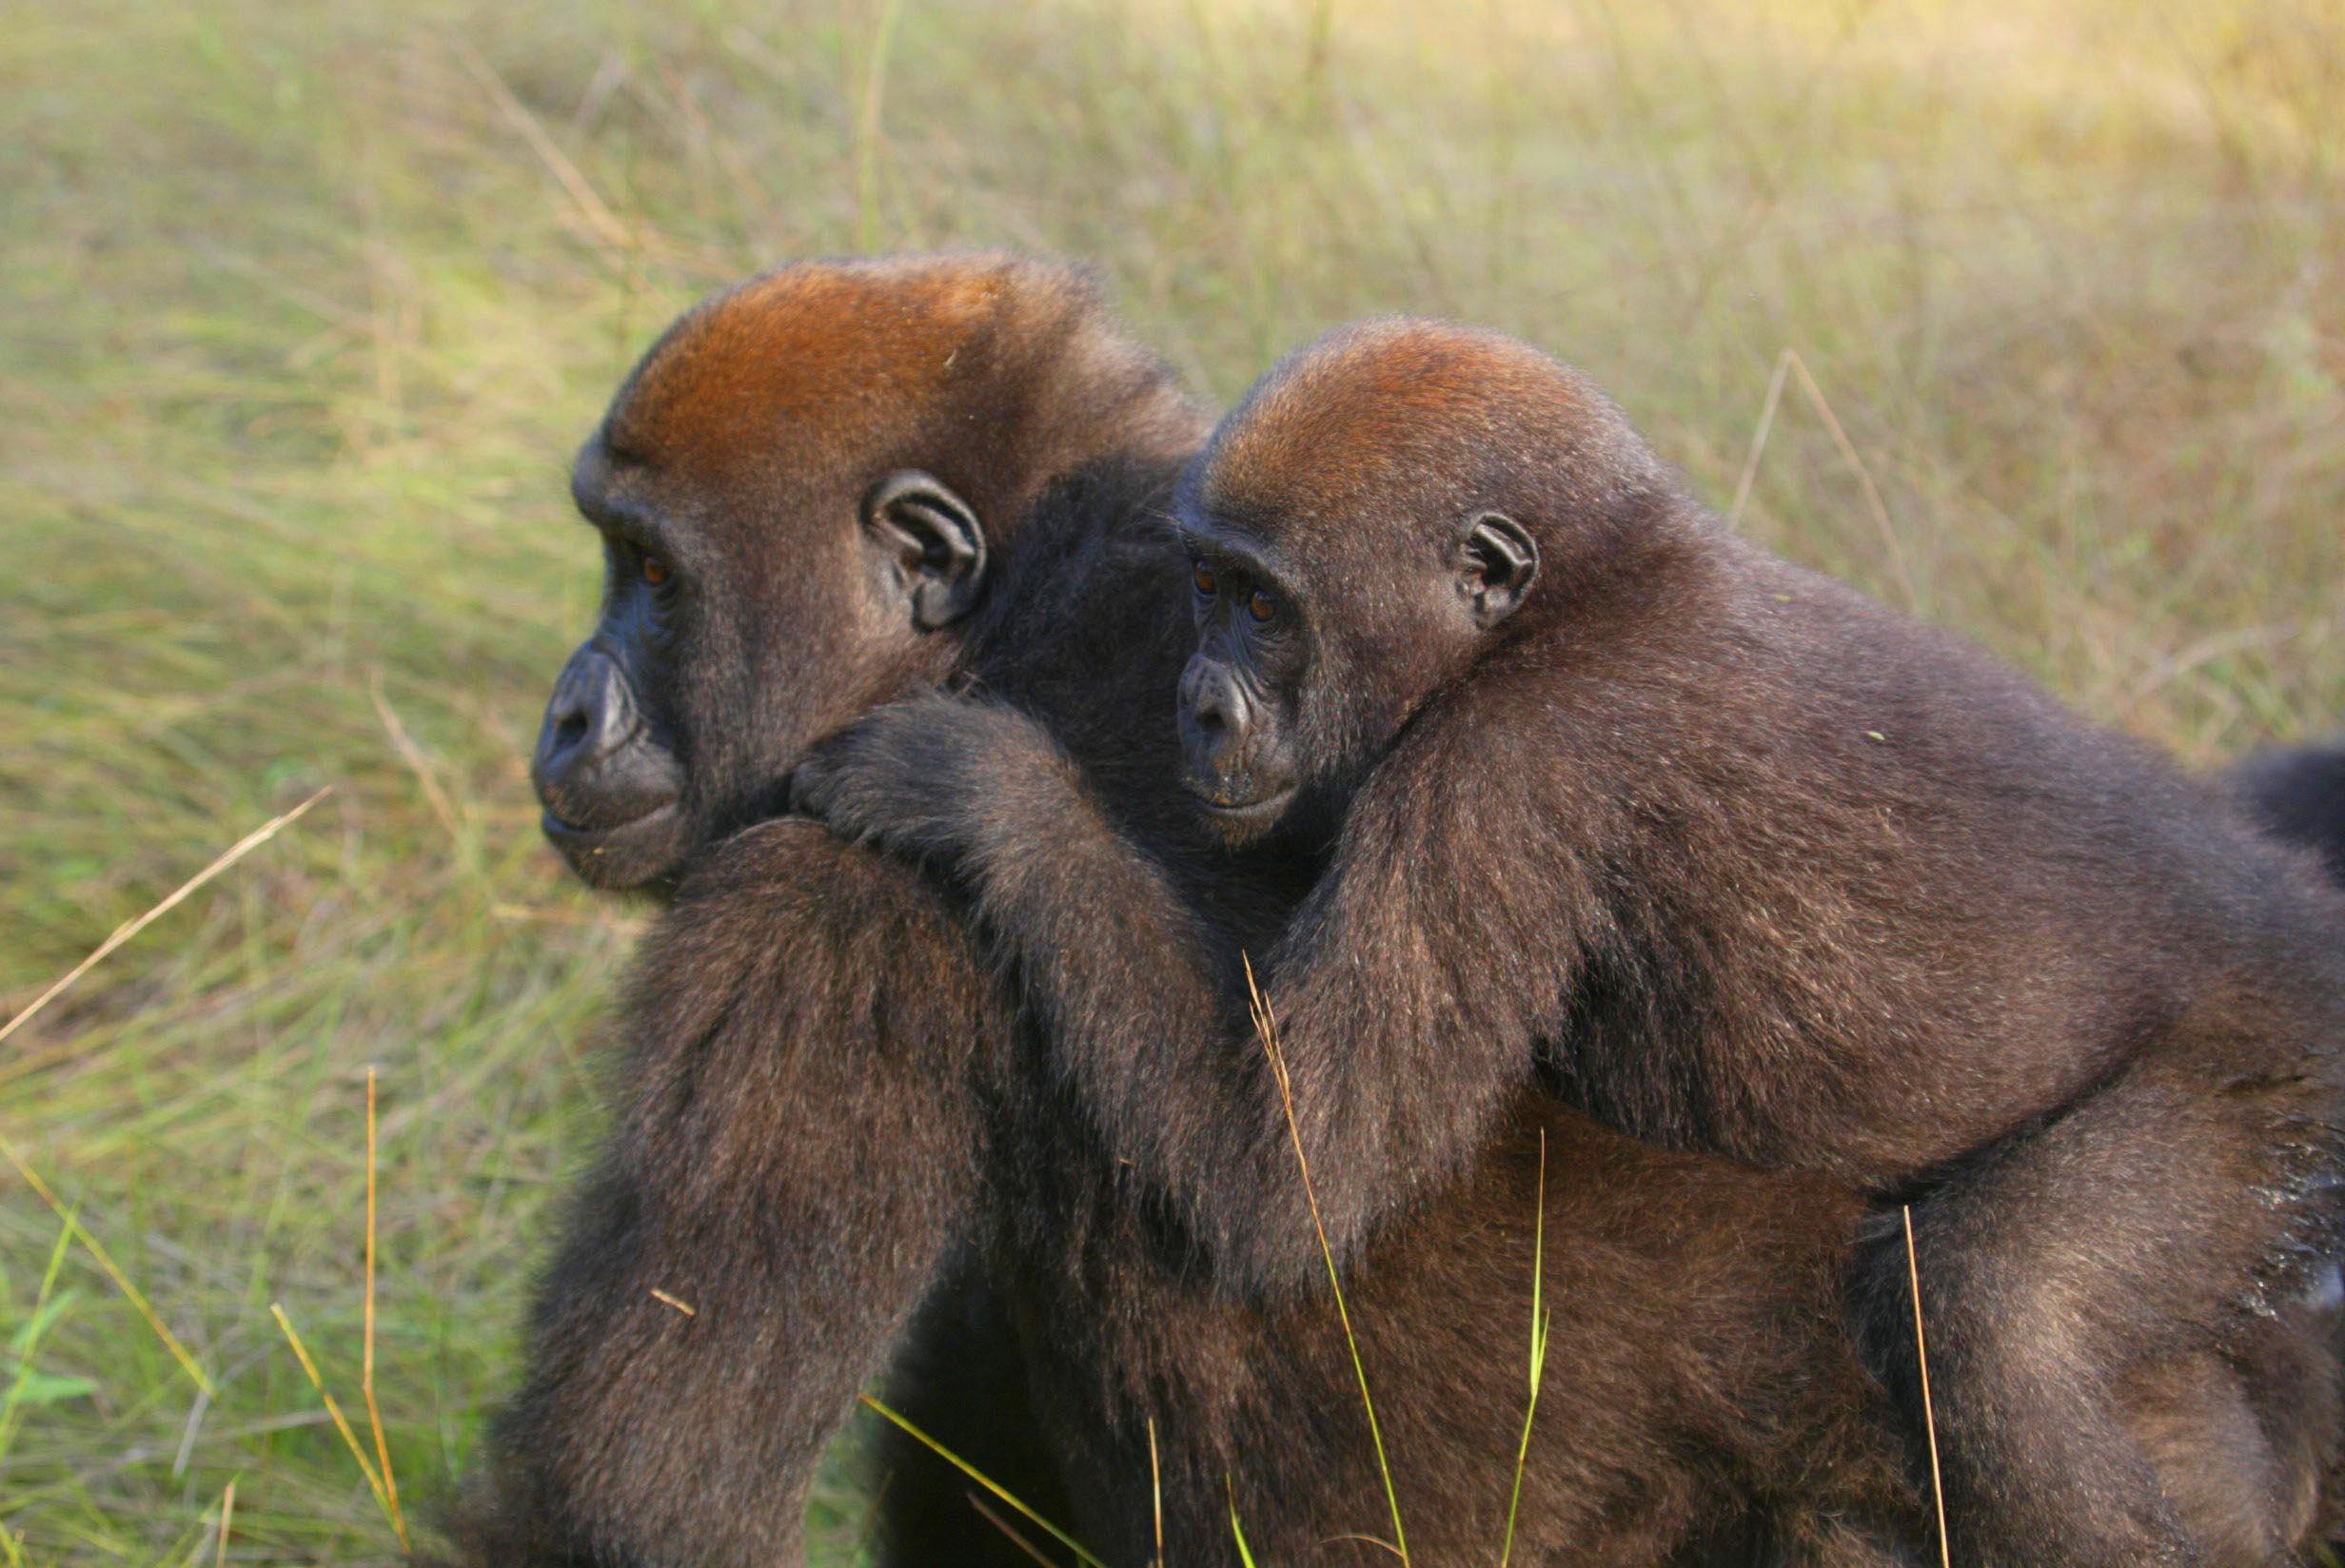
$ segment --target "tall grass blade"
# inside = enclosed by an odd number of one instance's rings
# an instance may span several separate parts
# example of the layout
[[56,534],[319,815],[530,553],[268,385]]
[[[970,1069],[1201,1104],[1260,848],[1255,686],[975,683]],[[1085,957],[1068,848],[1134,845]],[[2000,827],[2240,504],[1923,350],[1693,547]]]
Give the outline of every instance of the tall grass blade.
[[1409,1560],[1405,1529],[1370,1390],[1321,1215],[1293,1108],[1291,1082],[1277,1038],[1275,1019],[1269,1003],[1257,986],[1249,954],[1242,958],[1253,1022],[1271,1064],[1281,1095],[1284,1113],[1355,1375],[1361,1394],[1394,1534],[1394,1550],[1405,1566]]
[[888,65],[904,0],[881,0],[865,76],[857,118],[857,163],[859,245],[865,252],[880,249],[881,230],[878,209],[879,194],[878,161],[882,132],[882,107]]
[[1244,1568],[1255,1568],[1255,1562],[1244,1534],[1235,1504],[1233,1486],[1225,1476],[1225,1484],[1229,1491],[1229,1504],[1230,1521],[1235,1545]]
[[377,1070],[371,1064],[366,1073],[365,1173],[365,1214],[362,1393],[368,1416],[391,1522],[404,1546],[407,1542],[396,1481],[375,1392],[376,1259],[377,1226]]
[[0,1027],[0,1043],[5,1041],[79,978],[149,925],[286,827],[296,821],[330,791],[329,786],[321,788],[293,808],[247,833],[164,899],[140,915],[123,924],[77,965],[40,993],[31,1003]]
[[1761,461],[1766,449],[1791,364],[1792,351],[1787,347],[1777,359],[1748,452],[1739,477],[1733,499],[1726,515],[1728,528],[1738,527],[1752,488]]
[[1052,1559],[993,1509],[977,1492],[972,1490],[964,1494],[972,1508],[1026,1558],[1048,1568],[1058,1568]]
[[5,1157],[26,1183],[37,1193],[72,1233],[77,1234],[91,1256],[182,1367],[206,1396],[216,1393],[212,1382],[106,1249],[78,1219],[65,1208],[44,1180],[5,1139],[0,1139],[0,1157]]
[[857,1397],[865,1404],[949,1462],[975,1482],[1072,1551],[1089,1568],[1105,1568],[1105,1564],[1073,1537],[1045,1519],[978,1469],[899,1413],[867,1393]]
[[1509,1562],[1529,1441],[1545,1368],[1551,1313],[1544,1305],[1544,1203],[1547,1163],[1547,1141],[1544,1127],[1540,1135],[1539,1182],[1535,1216],[1533,1292],[1528,1369],[1529,1391],[1520,1442],[1499,1568],[1504,1568]]
[[72,1292],[57,1298],[57,1309],[51,1309],[52,1295],[76,1226],[69,1216],[52,1247],[31,1310],[15,1338],[17,1355],[8,1392],[0,1401],[0,1461],[4,1461],[12,1443],[18,1409],[32,1382],[32,1361],[42,1338],[70,1302]]
[[1147,1425],[1150,1451],[1154,1553],[1153,1568],[1164,1568],[1164,1521],[1159,1455],[1153,1416],[1148,1419]]
[[1926,1344],[1919,1283],[1918,1261],[1909,1204],[1902,1208],[1914,1311],[1916,1347],[1930,1458],[1934,1505],[1940,1544],[1941,1568],[1950,1568],[1950,1552],[1927,1362]]
[[338,1403],[327,1389],[311,1356],[290,1322],[281,1303],[272,1303],[269,1310],[293,1349],[299,1362],[320,1397],[326,1413],[353,1457],[386,1519],[391,1520],[404,1549],[407,1544],[404,1532],[393,1518],[387,1493],[367,1454]]
[[216,1539],[214,1558],[214,1568],[225,1568],[227,1552],[234,1512],[236,1480],[232,1478],[226,1485],[222,1499],[220,1519]]

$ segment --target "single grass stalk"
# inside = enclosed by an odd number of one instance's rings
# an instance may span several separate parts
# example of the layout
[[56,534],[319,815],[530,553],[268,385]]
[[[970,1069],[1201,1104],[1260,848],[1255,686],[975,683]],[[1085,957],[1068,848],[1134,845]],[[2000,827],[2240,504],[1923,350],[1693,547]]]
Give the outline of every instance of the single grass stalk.
[[1147,1421],[1151,1466],[1153,1514],[1155,1550],[1153,1568],[1164,1568],[1164,1535],[1161,1480],[1158,1450],[1153,1421],[1152,1415]]
[[857,160],[859,248],[867,252],[880,248],[878,156],[882,131],[882,106],[888,65],[904,0],[880,0],[857,117]]
[[62,1313],[64,1303],[55,1313],[49,1306],[75,1229],[70,1218],[62,1227],[49,1256],[30,1313],[22,1331],[23,1337],[7,1394],[0,1401],[0,1460],[5,1460],[11,1445],[17,1421],[17,1411],[32,1373],[32,1360],[54,1317]]
[[629,256],[639,248],[636,237],[600,195],[581,170],[561,150],[538,120],[495,69],[460,32],[443,28],[442,37],[463,69],[484,91],[509,125],[522,136],[569,199],[582,222],[621,271],[625,271]]
[[121,925],[91,952],[4,1025],[0,1025],[0,1043],[6,1040],[89,970],[226,870],[306,813],[316,802],[331,791],[325,785],[296,806],[251,832],[146,912]]
[[1073,1552],[1089,1568],[1106,1568],[1105,1564],[1068,1533],[1044,1519],[1031,1507],[902,1415],[868,1393],[857,1397],[864,1403],[959,1470],[964,1475]]
[[1902,1207],[1915,1319],[1915,1339],[1930,1460],[1935,1512],[1941,1549],[1941,1568],[1950,1568],[1950,1553],[1928,1372],[1926,1347],[1919,1284],[1918,1260],[1909,1204]]
[[460,822],[453,806],[425,757],[387,700],[383,688],[382,672],[378,669],[369,672],[368,691],[374,708],[396,752],[418,782],[429,808],[449,836],[452,847],[460,856],[468,855],[471,840]]
[[1242,955],[1252,1018],[1281,1094],[1283,1110],[1360,1390],[1394,1533],[1393,1549],[1405,1567],[1409,1561],[1405,1530],[1370,1387],[1320,1211],[1293,1108],[1291,1082],[1277,1037],[1274,1014],[1257,985],[1249,955]]
[[305,1372],[319,1394],[326,1413],[351,1453],[368,1485],[405,1550],[408,1544],[403,1527],[392,1511],[387,1493],[369,1458],[341,1408],[325,1384],[315,1363],[280,1303],[272,1303],[269,1310],[293,1349]]
[[1316,108],[1322,96],[1331,49],[1333,12],[1333,0],[1315,0],[1309,24],[1303,85],[1302,103],[1308,108]]
[[226,1553],[229,1538],[234,1508],[236,1482],[232,1478],[224,1489],[214,1557],[214,1568],[225,1568]]
[[0,1153],[63,1222],[69,1232],[78,1235],[89,1254],[206,1396],[216,1393],[208,1377],[179,1340],[166,1326],[155,1310],[93,1235],[78,1222],[77,1215],[66,1209],[44,1180],[5,1139],[0,1139]]
[[1058,1568],[1050,1558],[990,1507],[979,1494],[973,1490],[965,1494],[972,1507],[1026,1557],[1047,1568]]
[[404,1547],[406,1539],[396,1483],[374,1387],[376,1303],[377,1180],[377,1070],[369,1064],[366,1078],[366,1152],[365,1224],[362,1390],[371,1427],[387,1508],[395,1531]]
[[1229,1496],[1230,1521],[1235,1545],[1244,1568],[1255,1568],[1255,1563],[1243,1532],[1234,1499],[1233,1482],[1225,1474],[1225,1486]]
[[1885,503],[1867,468],[1811,373],[1794,348],[1785,348],[1783,357],[1799,379],[1805,395],[1827,429],[1840,454],[1857,477],[1901,587],[1908,611],[1919,608],[1919,596],[1902,545],[1894,529]]
[[1544,1127],[1540,1133],[1539,1183],[1535,1214],[1533,1295],[1531,1312],[1528,1399],[1520,1442],[1499,1568],[1507,1568],[1510,1554],[1533,1421],[1543,1379],[1551,1313],[1544,1306],[1544,1201],[1547,1162],[1547,1142]]
[[1738,526],[1769,440],[1791,363],[1791,351],[1787,347],[1778,358],[1772,373],[1761,413],[1726,519],[1729,528]]

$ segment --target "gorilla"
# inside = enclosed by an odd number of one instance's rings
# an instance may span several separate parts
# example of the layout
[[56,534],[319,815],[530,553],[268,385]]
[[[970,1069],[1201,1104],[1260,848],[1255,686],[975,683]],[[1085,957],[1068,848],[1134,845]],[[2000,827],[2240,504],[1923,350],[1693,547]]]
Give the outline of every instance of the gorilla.
[[[1905,1563],[1927,1534],[1874,1385],[1835,1320],[1861,1201],[1838,1183],[1648,1148],[1527,1094],[1458,1178],[1346,1270],[1399,1507],[1389,1516],[1356,1373],[1325,1297],[1266,1305],[1221,1288],[1175,1215],[1098,1139],[950,894],[803,820],[758,820],[792,754],[857,709],[917,688],[984,690],[1053,716],[1072,755],[1124,802],[1118,824],[1181,853],[1191,907],[1243,941],[1271,932],[1315,871],[1282,854],[1235,866],[1192,827],[1165,721],[1187,653],[1179,552],[1161,521],[1174,473],[1205,424],[1076,277],[1035,263],[982,257],[796,266],[711,301],[655,346],[580,460],[577,491],[610,564],[603,617],[551,703],[539,769],[554,838],[600,883],[675,887],[639,958],[615,1082],[620,1116],[537,1292],[524,1377],[451,1524],[459,1560],[481,1565],[795,1562],[811,1473],[861,1381],[895,1359],[897,1400],[956,1448],[1123,1563],[1163,1549],[1180,1562],[1234,1562],[1233,1511],[1266,1558],[1366,1561],[1409,1519],[1418,1560],[1482,1559],[1508,1529],[1525,1561]],[[881,1486],[882,1548],[893,1562],[1022,1560],[933,1460]],[[1524,1448],[1525,1364],[1492,1332],[1528,1324],[1536,1264],[1548,1309],[1544,1413]]]
[[[1199,904],[1191,851],[1117,819],[1128,799],[1058,719],[1013,692],[916,698],[877,712],[798,769],[792,796],[846,835],[954,869],[996,962],[1018,975],[1061,1080],[1128,1183],[1153,1193],[1239,1299],[1291,1303],[1318,1268],[1316,1224],[1339,1262],[1377,1268],[1382,1242],[1406,1249],[1540,1088],[1642,1140],[1830,1178],[1878,1204],[1913,1203],[1949,1518],[1965,1560],[2088,1564],[2276,1561],[2312,1528],[2337,1429],[2335,1205],[2345,981],[2337,899],[2209,791],[2078,718],[1979,652],[1756,550],[1698,505],[1593,386],[1525,344],[1440,323],[1398,320],[1342,330],[1270,372],[1217,428],[1176,498],[1196,635],[1176,696],[1182,757],[1157,786],[1240,856],[1311,867],[1310,885],[1264,941]],[[1901,1394],[1919,1468],[1922,1437],[1903,1248],[1864,1245],[1847,1283],[1867,1362]],[[1247,1049],[1231,978],[1258,951],[1284,1038],[1284,1069]],[[1311,1195],[1295,1179],[1290,1118],[1320,1181]]]
[[[577,459],[572,490],[606,562],[601,614],[555,683],[533,764],[547,836],[586,882],[674,899],[639,953],[612,1075],[617,1122],[537,1288],[521,1387],[498,1419],[450,1524],[460,1559],[473,1564],[795,1561],[814,1468],[869,1378],[890,1368],[893,1402],[1043,1508],[1056,1507],[1056,1461],[1020,1439],[1025,1386],[1011,1328],[975,1267],[988,1122],[979,1092],[1005,1041],[1004,1016],[952,911],[915,877],[801,821],[768,821],[775,785],[809,742],[890,696],[1009,671],[1054,610],[1045,589],[1072,550],[1068,578],[1141,578],[1125,561],[1166,550],[1154,519],[1209,422],[1159,362],[1122,332],[1081,272],[1012,255],[975,254],[797,264],[721,293],[683,317],[646,354]],[[891,1561],[1030,1562],[969,1507],[960,1483],[927,1455],[883,1441],[882,1532]]]

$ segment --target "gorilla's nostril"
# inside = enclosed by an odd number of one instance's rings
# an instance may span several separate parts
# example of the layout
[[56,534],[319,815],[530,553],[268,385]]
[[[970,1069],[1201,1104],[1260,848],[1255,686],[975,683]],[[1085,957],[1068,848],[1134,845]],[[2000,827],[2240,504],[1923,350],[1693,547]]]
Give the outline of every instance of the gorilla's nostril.
[[635,713],[621,672],[611,657],[590,643],[577,652],[565,665],[549,698],[532,768],[542,794],[551,789],[562,793],[564,809],[577,811],[579,792],[598,787],[592,782],[627,748],[633,737]]

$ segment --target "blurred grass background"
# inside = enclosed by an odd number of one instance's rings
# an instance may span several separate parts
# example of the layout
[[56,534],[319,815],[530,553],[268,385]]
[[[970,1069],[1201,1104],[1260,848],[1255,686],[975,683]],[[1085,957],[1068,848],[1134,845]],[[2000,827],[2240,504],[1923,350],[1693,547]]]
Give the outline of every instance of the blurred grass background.
[[[1936,0],[1400,5],[1388,0],[1128,0],[357,4],[4,0],[0,27],[0,1007],[7,1013],[255,824],[329,783],[320,807],[97,970],[0,1049],[0,1133],[110,1252],[216,1387],[200,1390],[96,1264],[24,1181],[0,1167],[0,1562],[210,1563],[230,1480],[236,1562],[384,1562],[396,1543],[266,1311],[282,1300],[346,1408],[357,1409],[365,1065],[382,1070],[381,1402],[409,1510],[458,1473],[508,1363],[537,1220],[594,1127],[583,1057],[639,913],[574,891],[538,840],[522,759],[547,682],[592,609],[599,563],[564,504],[566,460],[630,361],[675,310],[735,275],[807,252],[997,243],[1091,257],[1140,329],[1217,397],[1324,324],[1376,310],[1441,311],[1515,330],[1588,367],[1720,505],[1733,498],[1780,356],[1795,350],[1881,500],[1877,509],[1796,371],[1789,377],[1741,520],[1778,547],[1982,638],[2090,712],[2204,764],[2345,718],[2345,13],[2328,1],[2061,0],[2021,9]],[[863,1505],[836,1485],[823,1505],[827,1561],[853,1561]]]

